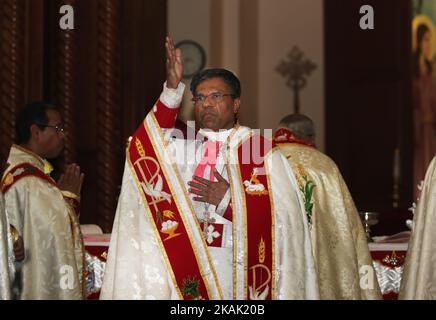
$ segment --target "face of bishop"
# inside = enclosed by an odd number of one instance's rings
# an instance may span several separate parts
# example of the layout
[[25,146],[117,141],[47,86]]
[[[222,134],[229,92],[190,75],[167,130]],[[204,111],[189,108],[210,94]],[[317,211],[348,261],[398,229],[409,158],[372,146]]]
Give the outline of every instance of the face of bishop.
[[195,97],[202,97],[203,99],[195,103],[195,117],[201,128],[215,131],[219,131],[221,129],[232,129],[235,123],[235,115],[238,111],[240,106],[240,98],[234,98],[231,94],[232,92],[230,87],[225,83],[223,79],[219,77],[216,77],[205,80],[198,84]]

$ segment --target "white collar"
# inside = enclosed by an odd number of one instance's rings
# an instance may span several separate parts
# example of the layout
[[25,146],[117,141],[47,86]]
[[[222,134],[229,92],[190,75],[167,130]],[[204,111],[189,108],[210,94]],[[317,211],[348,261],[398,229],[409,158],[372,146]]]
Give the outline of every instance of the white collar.
[[221,129],[217,132],[213,131],[209,129],[205,129],[201,128],[199,131],[200,134],[212,141],[214,141],[225,142],[226,140],[229,136],[233,129]]

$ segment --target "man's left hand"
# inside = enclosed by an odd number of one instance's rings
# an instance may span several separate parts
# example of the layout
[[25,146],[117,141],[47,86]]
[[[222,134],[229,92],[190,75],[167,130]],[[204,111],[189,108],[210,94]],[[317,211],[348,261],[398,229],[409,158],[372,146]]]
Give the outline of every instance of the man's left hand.
[[59,179],[58,184],[61,190],[71,192],[80,197],[80,194],[84,178],[84,174],[81,172],[80,168],[77,164],[73,163],[74,164],[67,165],[66,168],[65,173],[63,173]]
[[188,182],[188,185],[192,187],[188,191],[198,196],[192,199],[196,201],[209,203],[218,206],[226,193],[229,187],[229,183],[220,175],[215,168],[214,173],[217,180],[216,182],[208,180],[198,176],[193,176],[193,181]]

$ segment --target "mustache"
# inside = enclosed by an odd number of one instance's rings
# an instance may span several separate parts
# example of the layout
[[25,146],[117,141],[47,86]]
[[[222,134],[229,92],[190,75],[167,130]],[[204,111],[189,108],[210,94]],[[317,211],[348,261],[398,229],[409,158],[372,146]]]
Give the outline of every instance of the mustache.
[[206,116],[216,116],[218,115],[214,112],[206,111],[204,113],[203,111],[200,115],[200,118],[204,118]]

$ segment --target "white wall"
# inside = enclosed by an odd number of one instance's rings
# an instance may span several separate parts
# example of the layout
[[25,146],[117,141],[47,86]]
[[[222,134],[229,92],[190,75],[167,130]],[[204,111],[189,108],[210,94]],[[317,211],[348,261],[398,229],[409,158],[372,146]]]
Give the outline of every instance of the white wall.
[[282,60],[287,61],[289,53],[294,45],[297,45],[304,55],[315,63],[317,67],[308,78],[307,86],[300,92],[300,113],[306,114],[314,120],[318,131],[317,144],[320,149],[324,150],[324,89],[323,6],[321,0],[259,0],[259,7],[259,80],[259,127],[264,128],[276,127],[281,118],[293,112],[293,93],[286,85],[286,79],[279,74],[275,69]]
[[[301,112],[311,117],[317,125],[317,146],[324,151],[324,89],[323,0],[168,0],[168,29],[176,41],[191,39],[201,43],[208,54],[207,66],[228,68],[233,71],[240,77],[242,84],[242,123],[257,128],[276,128],[278,121],[284,116],[292,112],[293,94],[286,85],[286,80],[274,70],[282,60],[286,60],[290,50],[295,44],[304,52],[305,56],[317,64],[317,69],[308,77],[308,85],[300,94]],[[182,115],[183,120],[192,119],[192,106],[187,100],[191,97],[187,94]]]
[[210,39],[211,0],[168,0],[168,31],[173,37],[176,42],[183,40],[190,39],[197,41],[204,47],[207,53],[209,53]]
[[[183,40],[193,40],[197,42],[205,49],[207,59],[206,63],[208,68],[210,61],[210,38],[211,0],[168,0],[168,32],[173,38],[176,43]],[[193,119],[193,107],[191,101],[192,96],[189,89],[190,81],[188,80],[183,80],[186,85],[185,94],[182,104],[182,108],[179,117],[185,121]]]

